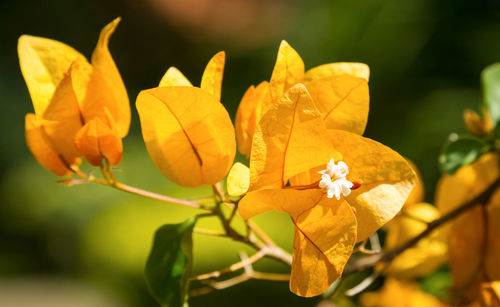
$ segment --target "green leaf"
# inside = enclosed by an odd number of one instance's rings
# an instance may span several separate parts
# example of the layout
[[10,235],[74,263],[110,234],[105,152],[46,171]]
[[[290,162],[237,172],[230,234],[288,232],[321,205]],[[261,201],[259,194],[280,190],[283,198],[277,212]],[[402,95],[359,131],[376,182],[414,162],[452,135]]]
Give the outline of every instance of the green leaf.
[[481,139],[468,135],[462,135],[460,136],[456,136],[453,140],[449,140],[444,146],[439,158],[439,162],[440,168],[443,173],[453,174],[461,167],[472,163],[478,159],[483,154],[489,151],[490,147],[488,143]]
[[500,63],[495,63],[485,68],[482,72],[481,76],[483,95],[483,107],[482,105],[483,112],[488,112],[495,127],[500,120]]
[[146,280],[151,293],[162,306],[175,307],[181,307],[185,304],[189,283],[188,279],[191,273],[193,253],[192,252],[192,234],[194,226],[196,222],[196,217],[193,217],[179,224],[169,224],[161,226],[155,233],[153,245],[145,269]]

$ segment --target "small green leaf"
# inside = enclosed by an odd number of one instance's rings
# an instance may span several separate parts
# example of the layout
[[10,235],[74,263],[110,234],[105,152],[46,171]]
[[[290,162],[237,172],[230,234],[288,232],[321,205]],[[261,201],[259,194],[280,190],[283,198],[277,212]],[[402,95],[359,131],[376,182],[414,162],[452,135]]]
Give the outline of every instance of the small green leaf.
[[161,226],[155,233],[153,245],[145,269],[146,280],[151,293],[162,306],[175,307],[183,307],[186,301],[189,284],[189,277],[191,273],[193,253],[192,252],[192,234],[194,226],[196,222],[196,217],[193,217],[179,224],[169,224]]
[[483,70],[481,76],[483,95],[483,112],[488,112],[495,127],[500,120],[500,63],[496,63],[491,65],[490,65]]
[[463,135],[459,136],[455,135],[455,137],[446,142],[439,157],[440,170],[444,173],[453,174],[461,167],[472,163],[478,159],[483,154],[489,151],[490,147],[484,140],[468,135]]

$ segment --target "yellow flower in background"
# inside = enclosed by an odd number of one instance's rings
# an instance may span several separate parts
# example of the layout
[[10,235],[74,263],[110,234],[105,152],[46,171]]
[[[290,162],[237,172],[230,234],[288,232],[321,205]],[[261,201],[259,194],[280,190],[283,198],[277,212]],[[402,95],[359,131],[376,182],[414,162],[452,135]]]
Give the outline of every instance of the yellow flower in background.
[[321,65],[305,71],[304,63],[299,55],[286,41],[282,41],[278,53],[276,62],[269,82],[265,81],[261,83],[256,87],[252,86],[245,93],[241,101],[237,112],[235,125],[237,134],[239,151],[245,155],[250,156],[253,137],[257,126],[261,118],[267,111],[289,88],[298,83],[303,83],[309,92],[326,125],[327,129],[339,129],[362,135],[367,123],[369,104],[369,98],[368,87],[369,69],[367,65],[360,63],[333,63]]
[[[492,196],[488,204],[478,205],[461,215],[449,225],[444,228],[448,241],[449,247],[450,267],[453,280],[453,287],[456,294],[461,301],[466,302],[476,300],[480,297],[481,285],[484,281],[500,280],[500,267],[498,263],[500,256],[500,204],[500,190],[496,190]],[[490,153],[484,155],[474,163],[461,168],[453,175],[446,175],[442,177],[438,185],[436,197],[436,203],[440,211],[445,214],[453,210],[463,203],[475,197],[496,180],[500,174],[499,165],[500,158],[497,154]]]
[[220,52],[211,59],[206,68],[203,75],[200,88],[192,86],[188,79],[178,70],[173,67],[167,70],[158,87],[141,91],[137,98],[136,105],[140,118],[143,137],[149,154],[156,165],[167,178],[180,185],[191,187],[215,184],[224,178],[232,165],[236,149],[234,127],[226,110],[220,101],[222,79],[225,57],[225,52]]
[[375,292],[367,292],[361,295],[360,301],[362,307],[441,307],[450,306],[441,302],[433,296],[427,293],[423,292],[415,282],[403,281],[399,281],[395,279],[388,278],[381,289]]
[[416,181],[415,174],[404,158],[387,147],[348,131],[336,130],[327,130],[322,115],[315,106],[312,98],[303,84],[296,84],[289,89],[270,108],[262,117],[256,129],[250,160],[250,190],[239,203],[239,214],[246,219],[269,210],[274,210],[289,213],[295,225],[295,233],[290,290],[300,296],[313,296],[324,293],[333,281],[339,278],[356,242],[364,240],[397,214],[406,200]]
[[463,116],[464,122],[467,129],[473,135],[481,137],[489,133],[494,127],[490,117],[487,111],[483,112],[483,119],[479,114],[474,111],[468,109],[464,111]]
[[481,290],[482,298],[482,302],[483,306],[490,307],[500,307],[500,281],[493,281],[495,282],[486,283],[482,284]]
[[[390,251],[404,244],[424,231],[428,226],[425,224],[437,219],[441,216],[439,211],[435,206],[423,202],[424,196],[424,187],[422,178],[417,168],[412,162],[408,160],[419,179],[409,196],[399,215],[385,225],[384,229],[387,231],[384,249]],[[422,239],[414,246],[407,249],[390,262],[389,266],[385,269],[384,274],[395,277],[406,279],[427,276],[444,264],[448,257],[448,247],[442,231],[438,228],[428,236]],[[383,263],[377,268],[382,269]]]
[[[448,246],[440,229],[436,229],[433,233],[422,239],[413,247],[409,248],[392,260],[390,264],[383,274],[406,279],[427,276],[433,272],[446,262],[448,255]],[[403,208],[404,214],[397,217],[387,225],[387,235],[384,247],[387,250],[392,250],[404,244],[424,231],[427,226],[426,224],[440,217],[440,213],[436,207],[427,203],[419,203],[413,205],[407,209]]]
[[[20,66],[32,100],[35,113],[26,115],[26,137],[29,148],[42,165],[57,175],[63,176],[71,173],[70,167],[79,165],[81,156],[88,157],[87,153],[79,150],[83,147],[93,147],[94,155],[101,158],[91,158],[88,162],[96,166],[100,165],[102,158],[108,158],[112,155],[111,164],[117,164],[121,156],[121,139],[127,135],[131,116],[128,96],[121,77],[108,49],[109,39],[121,19],[118,18],[103,28],[89,63],[85,57],[73,48],[60,42],[50,39],[26,35],[20,37],[18,47]],[[81,129],[89,130],[87,124],[100,120],[99,129],[91,128],[94,132],[112,136],[113,142],[104,141],[108,147],[105,153],[100,152],[98,148],[80,138],[77,146],[75,138],[76,134],[85,134]],[[95,135],[99,140],[108,139],[108,136]]]

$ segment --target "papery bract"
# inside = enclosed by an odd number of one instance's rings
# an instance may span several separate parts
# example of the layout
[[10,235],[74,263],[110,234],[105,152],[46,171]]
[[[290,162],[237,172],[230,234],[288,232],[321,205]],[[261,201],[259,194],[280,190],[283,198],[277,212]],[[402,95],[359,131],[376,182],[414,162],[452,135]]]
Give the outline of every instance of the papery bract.
[[159,87],[174,86],[192,86],[191,82],[183,75],[181,71],[174,67],[170,67],[164,75],[160,81],[159,86]]
[[84,58],[84,56],[71,47],[63,43],[50,39],[27,35],[23,35],[19,38],[18,47],[18,52],[21,70],[30,94],[36,114],[42,115],[48,106],[57,87],[73,62],[78,58]]
[[487,307],[500,307],[500,281],[495,281],[491,282],[482,284],[481,288],[482,298],[482,304]]
[[[60,157],[67,166],[76,167],[80,156],[88,154],[79,151],[75,144],[75,137],[85,124],[98,118],[107,121],[109,114],[112,118],[113,127],[109,127],[120,140],[127,134],[130,123],[130,109],[128,97],[124,84],[108,49],[109,39],[121,19],[117,18],[102,29],[96,48],[92,55],[92,64],[88,63],[85,57],[69,46],[50,39],[24,35],[20,37],[18,48],[21,69],[31,95],[39,128],[44,133],[47,146]],[[29,141],[28,145],[39,161],[41,155],[37,153],[33,141]],[[79,143],[81,148],[94,145],[90,144],[85,145],[80,137]],[[99,165],[95,156],[90,164]],[[55,173],[60,175],[62,171]]]
[[221,89],[222,85],[223,73],[225,62],[225,52],[221,51],[211,58],[204,71],[200,85],[200,88],[204,90],[215,97],[219,102],[221,99]]
[[[454,289],[466,301],[479,299],[481,283],[488,280],[500,280],[500,270],[497,265],[500,258],[500,243],[497,239],[500,235],[500,189],[495,191],[487,204],[479,204],[463,214],[445,228],[448,240],[450,255],[450,267],[453,279]],[[436,200],[437,206],[443,214],[450,212],[479,194],[495,181],[500,176],[499,163],[500,159],[497,154],[490,153],[484,155],[474,163],[461,168],[453,175],[446,175],[442,177],[438,185]]]
[[127,135],[131,119],[131,114],[129,98],[123,81],[114,61],[108,49],[109,39],[114,32],[121,18],[117,18],[103,28],[101,31],[98,42],[91,57],[91,63],[93,67],[101,73],[108,90],[111,91],[112,96],[115,101],[116,107],[115,114],[112,108],[106,106],[111,113],[116,123],[116,128],[118,136],[122,138]]
[[[250,192],[239,202],[239,212],[245,219],[272,209],[290,214],[295,225],[294,256],[290,286],[291,291],[302,296],[311,296],[318,295],[325,291],[332,282],[341,276],[342,271],[351,253],[355,242],[366,238],[395,215],[399,211],[415,182],[415,176],[405,159],[385,146],[350,132],[338,130],[327,130],[321,117],[304,85],[298,84],[289,89],[269,110],[261,119],[255,133],[250,162]],[[344,161],[349,168],[348,180],[361,182],[361,188],[340,199],[328,198],[319,187],[318,167],[323,168],[332,157],[336,161]],[[307,173],[299,179],[294,177]],[[288,180],[293,184],[287,187]]]
[[223,179],[230,169],[235,155],[236,145],[234,127],[227,112],[221,103],[220,98],[223,70],[225,61],[225,52],[219,52],[209,61],[202,77],[201,88],[193,87],[188,79],[176,68],[170,66],[160,82],[159,87],[142,91],[137,98],[136,104],[140,117],[143,137],[150,156],[162,173],[169,179],[178,184],[191,187],[214,184]]
[[92,166],[100,166],[103,158],[106,158],[109,163],[116,166],[120,161],[122,156],[122,142],[115,131],[111,128],[112,126],[106,123],[98,117],[96,117],[85,124],[75,137],[75,145],[79,151]]
[[233,165],[228,174],[227,179],[227,191],[230,196],[241,196],[247,192],[250,184],[249,180],[250,176],[249,168],[241,163],[238,162]]
[[142,91],[138,96],[136,105],[140,116],[143,136],[149,154],[157,166],[167,178],[178,184],[190,187],[213,184],[223,179],[231,167],[235,153],[235,140],[234,129],[228,114],[221,103],[213,96],[199,88],[191,87],[173,86],[175,87],[161,87]]
[[[439,228],[428,236],[422,239],[414,246],[407,249],[391,261],[390,265],[385,269],[384,274],[405,279],[428,276],[442,265],[448,259],[448,246]],[[430,204],[424,203],[412,204],[409,208],[403,208],[403,215],[397,217],[392,221],[386,225],[387,234],[384,248],[389,251],[394,249],[404,244],[421,233],[427,228],[427,224],[440,217],[438,209]]]
[[236,116],[235,126],[238,144],[238,149],[243,155],[250,156],[252,141],[255,130],[264,112],[268,110],[270,106],[269,82],[263,81],[256,87],[251,85],[245,93],[239,105]]
[[26,141],[28,146],[39,163],[50,171],[59,176],[66,176],[71,174],[70,166],[80,164],[80,158],[65,158],[60,154],[54,150],[53,146],[44,131],[35,114],[30,113],[26,115],[25,121]]
[[307,90],[301,83],[289,89],[279,100],[264,116],[256,130],[250,160],[250,169],[251,173],[250,190],[255,190],[265,188],[282,188],[292,176],[308,170],[314,167],[322,165],[332,157],[336,160],[341,160],[342,156],[334,148],[328,138],[324,124]]
[[[409,164],[417,175],[418,179],[417,183],[411,192],[400,213],[395,218],[385,225],[386,235],[384,249],[390,251],[395,249],[406,243],[421,233],[427,228],[427,224],[441,217],[439,210],[435,206],[423,202],[424,196],[424,188],[422,177],[415,164],[411,161],[407,160]],[[448,247],[443,233],[441,229],[437,229],[429,235],[423,238],[415,245],[407,249],[390,262],[388,266],[382,264],[377,268],[384,269],[384,274],[390,276],[407,279],[426,276],[430,274],[442,265],[448,259]]]
[[369,69],[367,65],[360,63],[333,63],[321,65],[305,72],[303,61],[299,55],[286,41],[282,41],[278,53],[275,65],[266,91],[261,90],[257,96],[257,90],[262,84],[255,88],[250,87],[243,97],[239,107],[235,124],[238,136],[238,147],[241,153],[249,156],[255,129],[262,115],[291,87],[295,84],[302,82],[307,88],[322,116],[326,123],[328,129],[340,129],[362,134],[365,128],[367,120],[369,103],[368,83]]
[[402,306],[413,307],[419,307],[423,306],[428,307],[442,307],[449,306],[441,302],[431,295],[422,291],[416,282],[400,281],[393,279],[386,279],[383,287],[378,292],[367,292],[361,295],[361,305],[365,307],[398,307]]
[[361,63],[340,62],[336,63],[332,63],[320,65],[309,70],[305,73],[304,77],[304,81],[308,81],[340,75],[349,75],[365,79],[367,82],[369,79],[370,71],[368,65]]

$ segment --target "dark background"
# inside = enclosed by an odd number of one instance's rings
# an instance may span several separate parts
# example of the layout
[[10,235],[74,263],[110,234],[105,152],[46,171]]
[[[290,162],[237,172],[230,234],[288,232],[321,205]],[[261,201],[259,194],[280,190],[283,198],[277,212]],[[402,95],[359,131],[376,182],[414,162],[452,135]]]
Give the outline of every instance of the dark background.
[[[56,183],[57,178],[38,165],[27,149],[24,139],[24,114],[34,111],[19,68],[16,51],[18,38],[22,33],[47,37],[69,44],[87,56],[91,54],[101,28],[119,15],[123,18],[109,46],[129,92],[133,114],[131,130],[124,143],[125,151],[118,175],[123,182],[176,196],[189,197],[210,194],[208,189],[187,190],[176,187],[160,175],[145,152],[134,102],[139,90],[156,86],[168,66],[176,66],[197,86],[207,60],[218,51],[226,50],[227,58],[221,99],[233,118],[240,98],[248,86],[270,78],[280,40],[285,39],[299,52],[308,68],[328,62],[355,61],[367,63],[371,69],[370,87],[371,107],[366,135],[393,148],[416,163],[424,178],[427,201],[432,203],[435,185],[439,177],[437,159],[442,143],[451,132],[465,132],[461,114],[466,107],[476,110],[481,97],[479,78],[483,67],[500,60],[500,0],[336,0],[332,1],[156,0],[65,1],[61,0],[29,1],[1,0],[0,5],[0,274],[0,305],[11,303],[18,306],[31,298],[36,306],[46,301],[51,306],[156,306],[145,290],[142,272],[154,229],[164,223],[178,222],[191,215],[194,211],[145,200],[101,187],[85,185],[68,188]],[[288,305],[313,306],[316,301],[298,298],[288,292],[286,284],[254,281],[234,288],[191,300],[191,306],[221,305],[262,306]],[[237,251],[243,247],[224,240],[195,236],[195,271],[200,272],[223,267],[237,260]],[[292,234],[286,217],[271,213],[256,219],[283,245],[290,248]],[[260,266],[278,271],[283,269],[269,261]],[[216,222],[208,221],[206,227],[214,227]]]

